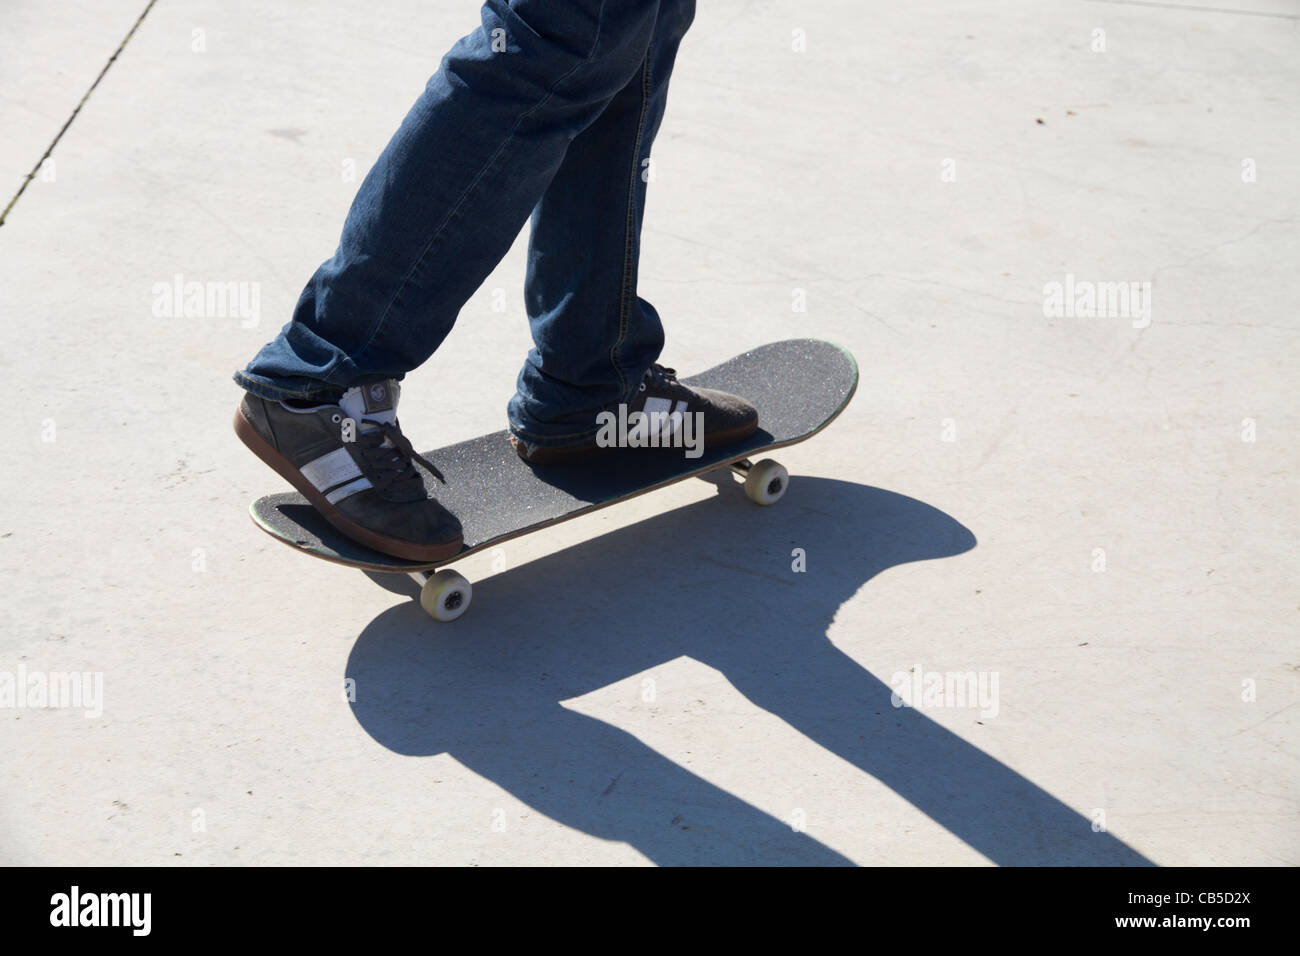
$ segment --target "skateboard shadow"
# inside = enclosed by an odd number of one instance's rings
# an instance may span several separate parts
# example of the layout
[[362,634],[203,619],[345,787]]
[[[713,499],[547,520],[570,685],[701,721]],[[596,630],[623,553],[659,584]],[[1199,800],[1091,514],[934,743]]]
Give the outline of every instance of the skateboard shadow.
[[[892,707],[890,686],[830,644],[826,632],[838,608],[880,572],[897,565],[961,554],[977,543],[969,530],[939,510],[903,495],[844,481],[798,476],[780,507],[755,510],[726,474],[717,481],[726,494],[643,521],[476,583],[474,609],[451,627],[435,624],[408,601],[381,614],[358,636],[345,675],[356,680],[355,716],[378,743],[405,756],[446,753],[551,819],[602,839],[625,841],[658,865],[847,865],[852,861],[782,820],[738,798],[612,725],[565,708],[561,702],[627,679],[685,654],[720,671],[749,700],[886,786],[993,862],[1006,865],[1150,865],[1150,861],[1006,765],[912,709]],[[735,743],[695,739],[681,736],[698,754],[735,749]],[[856,807],[827,805],[808,809],[810,815],[857,816]],[[791,549],[807,552],[807,572],[791,572]],[[643,707],[639,680],[629,691],[628,707]],[[755,739],[747,745],[753,760],[772,759]],[[807,793],[804,781],[791,780],[791,792]]]

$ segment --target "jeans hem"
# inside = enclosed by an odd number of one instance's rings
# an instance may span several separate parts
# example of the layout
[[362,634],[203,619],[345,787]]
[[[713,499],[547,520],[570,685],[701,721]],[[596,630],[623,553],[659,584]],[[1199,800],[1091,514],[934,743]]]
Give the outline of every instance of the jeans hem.
[[601,430],[597,426],[588,431],[567,433],[557,436],[541,436],[525,431],[511,421],[508,425],[508,431],[515,438],[524,443],[539,448],[559,448],[574,445],[584,444],[595,439]]
[[271,384],[264,380],[249,376],[245,371],[236,371],[231,378],[242,388],[249,393],[268,400],[279,401],[287,399],[309,399],[322,392],[334,390],[335,387],[322,383],[318,384],[313,387],[297,388],[287,388]]

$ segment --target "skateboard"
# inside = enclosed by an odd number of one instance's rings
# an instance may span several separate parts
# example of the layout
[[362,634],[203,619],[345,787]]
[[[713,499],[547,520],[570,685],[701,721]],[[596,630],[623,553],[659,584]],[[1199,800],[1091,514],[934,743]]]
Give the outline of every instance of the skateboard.
[[760,453],[801,442],[821,431],[845,408],[856,390],[859,372],[851,353],[836,344],[814,339],[791,339],[762,346],[681,381],[690,386],[717,389],[743,396],[758,408],[759,429],[746,439],[712,448],[706,441],[698,458],[687,457],[683,448],[612,448],[592,458],[563,464],[529,465],[518,458],[504,430],[425,453],[445,475],[447,484],[436,486],[436,498],[462,522],[464,545],[460,554],[429,565],[394,557],[358,544],[334,528],[296,491],[260,497],[249,506],[252,520],[269,535],[313,557],[372,572],[409,574],[421,584],[420,605],[437,621],[450,622],[465,613],[473,596],[470,582],[446,565],[514,538],[690,478],[726,468],[744,480],[745,494],[758,505],[770,506],[782,498],[790,482],[786,469],[772,459],[752,460]]

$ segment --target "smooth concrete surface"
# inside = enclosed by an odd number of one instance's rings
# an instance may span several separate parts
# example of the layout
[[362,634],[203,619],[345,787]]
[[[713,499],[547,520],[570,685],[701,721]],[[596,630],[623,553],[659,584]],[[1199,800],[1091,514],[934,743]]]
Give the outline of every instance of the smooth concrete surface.
[[[7,0],[0,12],[0,103],[3,107],[3,143],[0,147],[0,212],[6,207],[63,128],[109,60],[120,47],[147,4],[135,0]],[[40,169],[30,188],[58,180],[57,161]]]
[[[763,342],[804,334],[841,341],[858,356],[864,380],[852,406],[823,436],[778,454],[796,480],[777,508],[757,510],[730,483],[693,481],[520,540],[459,566],[476,584],[473,608],[451,627],[429,621],[403,584],[308,560],[262,535],[245,516],[251,498],[285,486],[233,438],[234,371],[282,324],[313,268],[332,252],[352,193],[449,44],[478,22],[475,4],[380,0],[312,5],[161,0],[55,150],[57,177],[27,191],[0,232],[0,293],[8,443],[0,490],[0,737],[0,860],[11,863],[192,865],[325,863],[536,864],[1295,864],[1300,861],[1296,536],[1300,11],[1290,2],[1232,3],[1216,11],[1101,2],[704,2],[682,50],[654,162],[640,288],[667,319],[666,363],[688,374]],[[443,350],[406,380],[401,422],[419,448],[498,429],[528,337],[520,300],[522,239],[469,303]],[[104,4],[6,6],[3,51],[26,50],[20,72],[5,64],[0,165],[7,183],[30,167],[146,2]],[[1150,315],[1044,315],[1049,284],[1151,283]],[[257,289],[258,315],[171,315],[155,300],[174,278]],[[15,682],[79,672],[103,681],[98,707],[19,705]],[[913,681],[945,691],[896,709],[890,693]],[[988,696],[974,707],[945,677],[970,674]]]

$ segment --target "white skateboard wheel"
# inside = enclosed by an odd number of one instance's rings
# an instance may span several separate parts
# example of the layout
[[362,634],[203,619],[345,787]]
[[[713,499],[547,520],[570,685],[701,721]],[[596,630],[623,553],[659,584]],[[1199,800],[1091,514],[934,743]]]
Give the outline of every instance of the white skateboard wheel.
[[761,506],[769,506],[779,501],[784,494],[789,484],[789,476],[787,470],[779,463],[770,459],[764,459],[752,465],[747,472],[744,485],[745,493],[750,500]]
[[454,570],[444,569],[429,576],[421,588],[420,604],[429,615],[439,622],[448,622],[456,620],[467,610],[472,598],[472,587],[469,581]]

